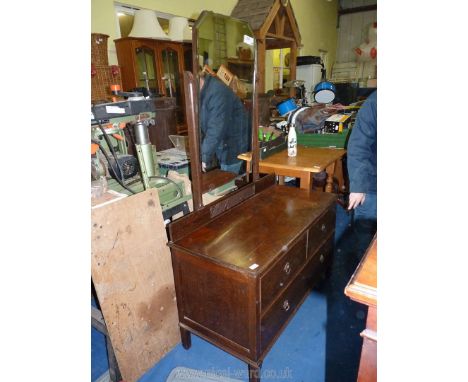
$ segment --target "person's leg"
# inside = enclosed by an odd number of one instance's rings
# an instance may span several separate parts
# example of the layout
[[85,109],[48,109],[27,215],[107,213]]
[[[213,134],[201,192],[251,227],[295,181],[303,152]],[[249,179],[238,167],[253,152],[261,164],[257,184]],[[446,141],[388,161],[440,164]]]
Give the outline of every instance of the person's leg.
[[354,229],[356,244],[355,250],[358,257],[362,258],[377,230],[377,195],[368,193],[366,196],[364,203],[356,208],[354,211]]
[[241,160],[233,164],[228,165],[224,164],[221,164],[221,170],[234,173],[237,174],[239,174],[243,161]]

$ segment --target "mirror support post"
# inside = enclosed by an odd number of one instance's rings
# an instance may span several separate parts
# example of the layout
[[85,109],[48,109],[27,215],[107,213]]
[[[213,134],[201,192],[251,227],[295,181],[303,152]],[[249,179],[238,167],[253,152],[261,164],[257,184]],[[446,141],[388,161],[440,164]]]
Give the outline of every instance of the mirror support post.
[[200,150],[199,146],[198,113],[198,93],[196,88],[197,84],[192,73],[188,71],[184,71],[184,77],[185,99],[187,118],[190,156],[190,164],[192,179],[192,186],[193,208],[196,211],[203,207],[202,197],[201,176]]
[[260,50],[261,44],[265,44],[263,40],[256,39],[254,54],[254,69],[253,92],[252,119],[252,156],[251,158],[253,182],[257,181],[259,178],[259,157],[258,126],[259,122],[258,101],[258,93],[260,81],[260,76],[264,73],[259,71],[259,56],[258,58],[259,52],[265,52],[262,46]]

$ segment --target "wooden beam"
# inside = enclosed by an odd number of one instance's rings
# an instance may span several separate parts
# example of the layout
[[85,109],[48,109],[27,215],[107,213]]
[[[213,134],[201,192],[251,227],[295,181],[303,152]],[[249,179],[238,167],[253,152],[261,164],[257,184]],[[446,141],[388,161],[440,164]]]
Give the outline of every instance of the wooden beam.
[[301,37],[298,25],[293,12],[290,2],[286,8],[286,14],[289,20],[297,45],[301,45]]
[[265,92],[265,67],[266,61],[265,57],[266,51],[266,41],[263,39],[257,39],[257,66],[258,88],[258,93],[260,94]]
[[[284,29],[286,17],[284,13],[283,13],[280,18],[279,23],[279,28],[277,30],[277,34],[282,35],[284,35]],[[279,15],[278,16],[279,18]]]
[[[289,62],[290,76],[289,80],[295,80],[296,78],[296,68],[297,50],[297,46],[296,42],[292,42],[290,48],[290,58]],[[296,89],[294,88],[290,88],[290,95],[291,97],[295,97]]]
[[265,44],[266,50],[288,48],[291,46],[291,41],[275,39],[267,39],[266,42],[266,46]]
[[[279,14],[277,14],[274,20],[275,32],[275,34],[277,34],[281,35],[283,33],[280,33],[280,25]],[[267,32],[267,36],[270,33],[272,32]]]
[[276,0],[271,9],[270,12],[259,30],[259,37],[263,39],[268,31],[277,14],[280,7],[280,0]]
[[357,7],[344,9],[340,9],[338,12],[338,15],[341,16],[347,14],[357,13],[362,12],[377,10],[377,4],[373,4],[375,5],[370,5]]
[[280,35],[271,33],[267,33],[266,36],[267,38],[270,37],[281,40],[285,40],[287,41],[293,42],[297,41],[293,38]]

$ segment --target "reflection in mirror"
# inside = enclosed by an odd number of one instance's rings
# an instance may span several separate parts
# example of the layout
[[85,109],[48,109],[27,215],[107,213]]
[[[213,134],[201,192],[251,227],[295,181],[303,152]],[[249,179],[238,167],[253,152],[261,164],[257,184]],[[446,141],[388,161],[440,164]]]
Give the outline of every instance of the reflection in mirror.
[[218,169],[237,175],[245,173],[245,162],[238,159],[238,155],[251,150],[252,126],[252,94],[254,75],[254,63],[255,41],[253,32],[247,22],[211,12],[204,11],[194,25],[195,31],[194,52],[198,66],[193,73],[198,76],[199,92],[199,107],[198,120],[200,143],[200,160],[204,177],[209,172]]

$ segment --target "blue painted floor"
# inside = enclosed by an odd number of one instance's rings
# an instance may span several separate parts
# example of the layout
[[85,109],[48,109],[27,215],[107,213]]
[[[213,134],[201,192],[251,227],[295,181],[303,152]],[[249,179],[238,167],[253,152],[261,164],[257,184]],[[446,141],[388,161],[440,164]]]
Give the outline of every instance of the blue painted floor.
[[[339,382],[356,381],[362,340],[359,334],[364,328],[367,311],[362,305],[353,302],[344,295],[344,289],[359,261],[358,257],[353,251],[353,238],[350,232],[350,216],[338,205],[335,240],[335,256],[330,277],[317,289],[310,294],[266,357],[262,367],[261,381],[327,382]],[[179,344],[141,378],[139,382],[165,382],[172,369],[179,366],[215,373],[243,381],[248,381],[246,364],[196,336],[192,334],[192,347],[187,351]],[[93,335],[92,349],[93,381],[95,380],[94,365],[102,365],[102,357],[106,358],[106,353],[97,349],[101,346]]]

